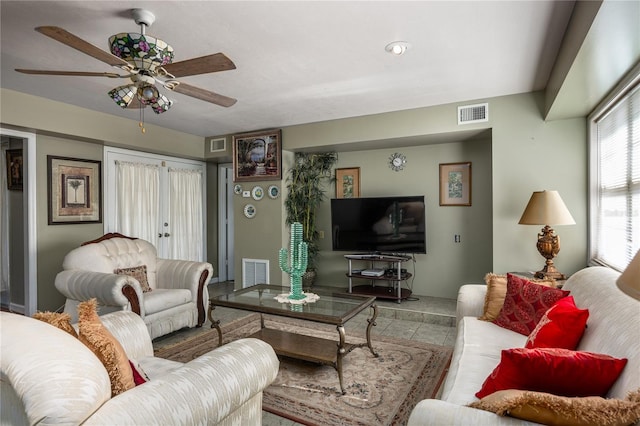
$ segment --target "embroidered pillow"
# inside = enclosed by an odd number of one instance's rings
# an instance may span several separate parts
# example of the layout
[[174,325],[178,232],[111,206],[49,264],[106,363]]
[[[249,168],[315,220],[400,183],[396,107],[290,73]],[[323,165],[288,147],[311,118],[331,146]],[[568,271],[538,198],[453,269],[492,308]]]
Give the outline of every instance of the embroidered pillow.
[[520,419],[552,426],[570,425],[581,426],[599,425],[604,426],[624,426],[632,424],[640,419],[640,388],[628,394],[624,400],[616,399],[606,399],[599,397],[580,397],[570,398],[547,393],[516,390],[505,390],[496,392],[468,405],[471,407],[493,412],[501,416],[506,415]]
[[507,274],[507,290],[504,303],[497,318],[493,322],[502,327],[519,333],[528,336],[534,329],[546,311],[560,299],[567,296],[570,292],[545,286],[531,282],[525,279],[511,274]]
[[111,333],[105,328],[96,312],[97,303],[95,297],[78,305],[79,330],[78,335],[79,340],[92,350],[100,360],[107,370],[111,383],[112,396],[117,395],[135,386],[131,365],[123,348]]
[[577,308],[572,296],[568,296],[559,300],[545,313],[529,336],[525,344],[525,348],[550,347],[563,348],[573,350],[577,347],[580,340],[584,332],[589,314],[587,309],[582,310]]
[[594,396],[604,396],[615,382],[627,363],[627,359],[619,359],[607,355],[588,352],[581,352],[555,348],[515,348],[502,351],[500,363],[487,378],[476,395],[479,399],[500,390],[513,389],[552,393],[556,395],[573,397]]
[[142,265],[134,267],[115,269],[114,274],[126,275],[130,276],[136,279],[140,284],[144,293],[152,291],[152,289],[149,285],[147,277],[147,269],[146,265]]
[[70,322],[71,319],[69,313],[62,313],[52,312],[46,311],[48,312],[38,312],[33,315],[33,318],[47,323],[67,332],[73,336],[77,338],[78,336],[76,331],[73,327]]
[[[497,318],[504,303],[507,289],[507,275],[499,275],[492,273],[487,273],[484,279],[487,287],[484,304],[483,313],[479,318],[480,320],[493,321]],[[550,287],[556,287],[557,284],[555,280],[551,279],[537,280],[539,279],[532,279],[529,281],[542,285]]]

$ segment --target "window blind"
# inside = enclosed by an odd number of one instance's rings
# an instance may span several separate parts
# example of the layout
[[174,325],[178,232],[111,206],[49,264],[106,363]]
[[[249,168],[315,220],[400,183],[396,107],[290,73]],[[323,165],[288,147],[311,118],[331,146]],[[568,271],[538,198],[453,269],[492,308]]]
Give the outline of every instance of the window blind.
[[640,84],[636,84],[605,111],[594,119],[596,142],[595,150],[597,170],[590,170],[596,173],[596,195],[590,206],[592,217],[591,242],[591,251],[592,261],[620,270],[626,267],[640,247]]

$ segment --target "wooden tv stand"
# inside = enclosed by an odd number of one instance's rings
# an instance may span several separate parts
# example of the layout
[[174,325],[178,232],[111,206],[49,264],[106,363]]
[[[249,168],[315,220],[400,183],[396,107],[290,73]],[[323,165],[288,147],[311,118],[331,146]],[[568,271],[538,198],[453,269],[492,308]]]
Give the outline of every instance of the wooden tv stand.
[[[401,265],[412,258],[410,256],[402,255],[370,254],[350,254],[344,256],[348,261],[348,271],[346,275],[349,279],[349,293],[353,293],[374,296],[381,299],[387,299],[396,300],[399,304],[404,299],[409,298],[412,293],[410,289],[402,288],[402,283],[410,278],[413,274],[406,272],[403,273]],[[360,262],[368,262],[369,268],[365,269],[353,269],[353,261]],[[375,269],[392,270],[394,272],[386,272],[382,275],[378,276],[367,274],[370,269],[373,274]],[[368,280],[370,284],[353,286],[353,279],[362,280]],[[385,282],[387,285],[377,285]]]

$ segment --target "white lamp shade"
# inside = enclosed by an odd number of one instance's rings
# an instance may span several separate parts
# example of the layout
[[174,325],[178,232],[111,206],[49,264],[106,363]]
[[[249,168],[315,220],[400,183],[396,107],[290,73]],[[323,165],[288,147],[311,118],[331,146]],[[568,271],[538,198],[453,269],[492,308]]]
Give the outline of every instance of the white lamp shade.
[[640,249],[617,281],[617,285],[624,293],[640,301]]
[[535,191],[532,195],[520,219],[519,224],[530,225],[571,225],[576,223],[557,191]]

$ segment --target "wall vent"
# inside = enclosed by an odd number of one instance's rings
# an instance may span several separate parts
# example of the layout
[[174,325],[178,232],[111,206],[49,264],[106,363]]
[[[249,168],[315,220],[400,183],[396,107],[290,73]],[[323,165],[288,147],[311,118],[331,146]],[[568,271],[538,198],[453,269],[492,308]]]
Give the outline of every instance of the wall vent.
[[222,137],[224,138],[211,138],[210,141],[210,153],[223,152],[227,151],[226,150],[226,138]]
[[458,107],[458,125],[482,122],[488,122],[488,103],[484,103],[480,104],[461,106]]
[[254,259],[242,258],[242,280],[243,288],[258,284],[269,284],[269,260],[263,259]]

